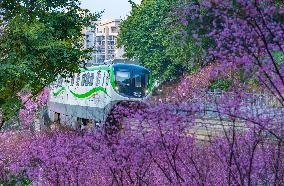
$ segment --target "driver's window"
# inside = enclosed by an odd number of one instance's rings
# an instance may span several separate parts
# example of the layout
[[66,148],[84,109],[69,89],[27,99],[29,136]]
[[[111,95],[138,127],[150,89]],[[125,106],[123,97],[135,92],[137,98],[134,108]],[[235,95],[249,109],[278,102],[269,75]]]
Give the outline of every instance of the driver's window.
[[126,71],[117,71],[116,74],[116,81],[127,85],[129,86],[130,84],[130,72]]
[[136,75],[135,78],[135,87],[142,87],[141,75],[140,77],[140,75]]
[[148,86],[149,84],[149,75],[147,73],[145,76],[145,85]]

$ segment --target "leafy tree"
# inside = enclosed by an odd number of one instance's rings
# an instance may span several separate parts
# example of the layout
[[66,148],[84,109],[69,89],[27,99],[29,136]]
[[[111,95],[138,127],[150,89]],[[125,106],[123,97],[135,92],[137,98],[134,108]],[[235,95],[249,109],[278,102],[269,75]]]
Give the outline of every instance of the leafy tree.
[[8,118],[18,110],[21,105],[17,93],[24,90],[31,90],[34,95],[38,94],[43,88],[53,81],[58,75],[67,76],[74,72],[78,71],[81,59],[87,58],[89,50],[82,50],[82,35],[81,31],[83,27],[91,26],[89,25],[98,18],[99,14],[91,14],[88,10],[80,8],[80,0],[1,0],[0,5],[0,16],[3,16],[3,20],[0,23],[4,28],[0,41],[0,80],[0,109],[4,114],[4,118]]
[[[223,64],[221,69],[217,70],[223,74],[230,71],[234,73],[233,79],[237,80],[240,83],[253,82],[257,87],[260,83],[255,80],[259,79],[259,74],[257,71],[264,68],[274,68],[276,73],[275,75],[260,73],[265,76],[270,76],[279,75],[283,58],[283,47],[280,46],[283,38],[281,28],[284,22],[283,15],[283,9],[277,1],[273,1],[269,0],[261,2],[256,2],[237,0],[228,0],[223,3],[225,8],[220,8],[220,3],[215,1],[209,2],[205,0],[197,3],[182,7],[176,10],[178,16],[181,22],[192,22],[193,25],[187,34],[191,35],[200,46],[207,51],[207,55],[211,63],[219,64]],[[271,83],[278,95],[280,89]],[[246,13],[249,8],[252,13],[250,14]],[[270,67],[265,67],[266,65],[270,65]],[[249,5],[255,8],[248,7]],[[273,65],[268,64],[272,63]]]
[[[119,118],[123,115],[128,118],[124,123],[124,128],[122,133],[109,135],[99,130],[93,133],[88,131],[82,132],[66,130],[43,131],[39,133],[25,132],[0,133],[0,184],[11,183],[18,185],[20,180],[30,180],[33,185],[172,185],[190,185],[194,186],[207,185],[217,186],[222,185],[283,185],[284,179],[283,154],[284,150],[283,146],[278,148],[277,144],[282,139],[274,139],[267,135],[267,130],[272,130],[271,133],[283,138],[282,126],[277,124],[273,115],[262,116],[256,115],[254,109],[241,109],[239,104],[243,98],[226,96],[223,100],[219,98],[221,117],[217,120],[210,120],[208,124],[206,118],[201,124],[198,116],[203,112],[191,104],[184,104],[173,103],[149,105],[143,108],[135,103],[129,103],[130,109],[122,105],[116,107],[114,116]],[[223,124],[228,122],[223,112],[230,114],[236,114],[240,117],[247,117],[247,122],[229,122],[231,124]],[[132,125],[135,120],[135,129]],[[195,130],[204,131],[195,133]],[[274,114],[270,109],[269,113]]]
[[[271,15],[281,14],[282,10],[274,7],[270,0],[262,1],[269,4],[260,4],[254,0],[238,0],[238,4],[245,11],[235,12],[230,0],[204,0],[205,4],[195,7],[185,7],[189,13],[196,14],[202,21],[205,15],[203,10],[209,8],[214,10],[213,19],[224,24],[220,27],[215,24],[210,35],[215,40],[218,47],[209,49],[211,55],[215,55],[219,62],[209,65],[192,78],[184,79],[173,95],[176,99],[181,94],[187,94],[184,89],[195,82],[200,82],[201,87],[192,87],[191,92],[195,94],[191,100],[186,97],[176,101],[149,104],[143,105],[132,102],[116,106],[113,110],[113,119],[123,122],[123,132],[110,135],[103,130],[78,132],[69,130],[56,130],[45,132],[8,132],[0,133],[0,183],[18,183],[21,179],[40,185],[158,185],[284,185],[284,175],[283,120],[284,112],[282,103],[282,108],[272,108],[270,99],[265,101],[262,96],[247,94],[242,87],[235,87],[234,91],[220,95],[214,95],[210,94],[205,97],[203,87],[208,85],[211,78],[210,72],[218,69],[229,75],[230,67],[235,67],[234,63],[245,63],[245,69],[251,72],[251,68],[265,64],[264,68],[257,69],[258,76],[267,75],[260,86],[266,87],[275,84],[277,89],[283,87],[283,67],[277,57],[271,56],[271,61],[261,61],[255,64],[257,60],[265,59],[268,53],[283,51],[284,36],[282,23],[272,19]],[[251,53],[248,49],[258,51]],[[267,40],[269,47],[264,46]],[[253,30],[257,24],[259,29]],[[254,24],[247,24],[252,20]],[[251,54],[255,58],[248,58]],[[256,33],[263,33],[263,36]]]
[[274,0],[275,3],[280,6],[284,6],[284,1],[280,0]]
[[160,80],[173,80],[177,79],[185,72],[191,72],[196,67],[192,61],[197,62],[193,59],[200,53],[198,46],[197,48],[191,38],[185,40],[183,36],[180,32],[182,30],[186,31],[189,28],[187,24],[181,23],[176,17],[174,10],[177,6],[181,6],[185,3],[181,1],[175,0],[143,0],[140,5],[136,5],[132,4],[133,9],[130,16],[121,23],[121,31],[119,37],[119,46],[124,46],[126,52],[125,57],[138,59],[141,64],[151,69],[154,75]]

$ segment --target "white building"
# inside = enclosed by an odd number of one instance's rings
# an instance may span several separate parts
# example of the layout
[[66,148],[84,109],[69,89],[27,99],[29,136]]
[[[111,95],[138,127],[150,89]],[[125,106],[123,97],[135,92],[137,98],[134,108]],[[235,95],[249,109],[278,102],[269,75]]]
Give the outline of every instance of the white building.
[[95,22],[96,28],[92,29],[89,28],[82,30],[86,37],[85,39],[84,46],[86,48],[92,48],[95,50],[92,54],[92,59],[87,62],[87,66],[88,65],[103,63],[107,60],[118,59],[122,59],[123,54],[125,49],[116,47],[117,43],[117,39],[119,31],[119,27],[121,20],[119,19],[114,19],[112,20],[104,20]]

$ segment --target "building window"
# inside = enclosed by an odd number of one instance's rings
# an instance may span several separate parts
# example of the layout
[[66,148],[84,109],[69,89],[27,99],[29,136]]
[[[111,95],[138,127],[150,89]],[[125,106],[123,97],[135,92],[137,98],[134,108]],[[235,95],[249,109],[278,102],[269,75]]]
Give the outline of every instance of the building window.
[[110,50],[114,49],[114,46],[113,45],[109,45],[108,48]]
[[111,32],[113,33],[117,33],[117,27],[111,27]]
[[108,41],[108,45],[114,45],[114,41]]
[[96,38],[98,43],[99,42],[100,42],[104,40],[104,37],[102,36],[97,36]]

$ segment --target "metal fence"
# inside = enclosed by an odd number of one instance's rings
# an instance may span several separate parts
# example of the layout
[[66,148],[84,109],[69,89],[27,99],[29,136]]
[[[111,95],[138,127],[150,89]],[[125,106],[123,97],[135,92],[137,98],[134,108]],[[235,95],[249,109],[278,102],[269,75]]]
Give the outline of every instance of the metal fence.
[[[282,108],[284,103],[280,101],[280,99],[273,95],[266,93],[241,93],[242,96],[241,99],[242,104],[253,106],[253,107]],[[188,101],[192,102],[209,103],[217,103],[220,99],[225,97],[234,99],[235,97],[239,97],[240,95],[233,92],[227,92],[215,90],[216,91],[208,91],[199,95],[195,95],[191,100]]]
[[221,113],[222,117],[227,117],[226,114],[218,112],[221,109],[228,106],[225,101],[230,101],[230,99],[237,99],[239,104],[238,110],[244,111],[243,113],[247,112],[252,115],[261,114],[266,117],[278,119],[282,121],[284,120],[284,108],[282,103],[274,96],[269,94],[263,93],[242,93],[242,95],[231,92],[215,91],[210,91],[195,96],[191,99],[187,101],[191,103],[191,104],[195,104],[199,108],[199,112],[197,114],[198,117],[215,118],[219,118]]

